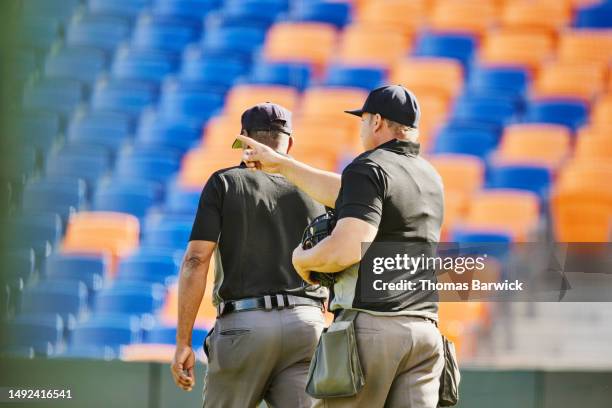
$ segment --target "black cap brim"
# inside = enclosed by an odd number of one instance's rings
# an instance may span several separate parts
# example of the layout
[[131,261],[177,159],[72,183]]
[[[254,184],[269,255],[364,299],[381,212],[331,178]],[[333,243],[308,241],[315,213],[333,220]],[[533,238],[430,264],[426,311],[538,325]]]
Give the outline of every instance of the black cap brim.
[[360,109],[356,110],[349,110],[343,111],[346,113],[357,116],[361,117],[363,115],[364,111]]

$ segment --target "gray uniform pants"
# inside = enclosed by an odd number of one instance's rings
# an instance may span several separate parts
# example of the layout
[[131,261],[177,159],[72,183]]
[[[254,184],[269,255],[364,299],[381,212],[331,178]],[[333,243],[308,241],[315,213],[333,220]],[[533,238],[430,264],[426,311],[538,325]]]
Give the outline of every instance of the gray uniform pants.
[[443,346],[439,329],[431,322],[418,317],[400,316],[376,316],[360,312],[355,321],[356,336],[360,360],[365,377],[365,385],[356,396],[344,398],[332,398],[325,400],[318,400],[317,407],[384,408],[436,408],[438,402],[439,380],[444,365]]
[[217,319],[212,333],[207,339],[209,358],[208,368],[205,375],[203,393],[203,408],[248,408],[255,407],[264,399],[269,407],[290,408],[312,407],[315,401],[305,393],[306,382],[310,362],[325,322],[321,309],[309,306],[297,306],[291,309],[264,311],[247,311],[230,313]]

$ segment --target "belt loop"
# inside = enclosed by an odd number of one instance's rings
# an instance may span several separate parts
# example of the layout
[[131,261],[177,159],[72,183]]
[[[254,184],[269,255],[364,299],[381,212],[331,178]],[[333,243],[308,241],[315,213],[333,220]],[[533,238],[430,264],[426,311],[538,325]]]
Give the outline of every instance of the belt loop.
[[287,299],[288,308],[294,308],[295,306],[295,299],[293,295],[286,295]]
[[285,304],[284,299],[282,294],[278,294],[276,295],[277,303],[278,310],[282,310],[284,308]]
[[217,317],[221,317],[225,308],[225,304],[224,302],[220,302],[217,306],[216,308],[217,310]]
[[269,295],[265,295],[264,298],[265,310],[267,311],[272,310],[272,305],[271,298]]

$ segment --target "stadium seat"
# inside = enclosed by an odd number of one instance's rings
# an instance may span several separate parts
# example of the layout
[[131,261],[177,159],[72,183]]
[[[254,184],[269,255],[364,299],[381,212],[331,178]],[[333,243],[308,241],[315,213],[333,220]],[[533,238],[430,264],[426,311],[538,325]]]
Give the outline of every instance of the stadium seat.
[[297,2],[292,8],[288,17],[290,21],[309,22],[315,22],[331,24],[340,29],[344,27],[350,19],[351,7],[351,2],[332,2],[321,0],[314,0],[307,2]]
[[527,242],[531,239],[531,235],[537,230],[539,221],[539,204],[537,195],[528,191],[499,189],[482,190],[472,197],[467,215],[464,221],[458,225],[458,228],[469,228],[484,231],[505,232],[512,236],[513,241],[522,242]]
[[526,163],[543,165],[553,169],[558,168],[571,152],[571,135],[569,131],[566,127],[560,125],[546,124],[515,124],[506,127],[498,150],[495,157],[504,163]]
[[45,275],[48,280],[79,281],[85,284],[90,294],[97,291],[101,288],[107,273],[107,259],[100,255],[86,254],[65,254],[53,253],[46,259],[45,266]]
[[180,250],[186,248],[193,224],[191,221],[180,221],[175,221],[160,222],[145,231],[144,236],[144,245]]
[[299,62],[308,63],[312,65],[314,70],[319,70],[326,65],[333,55],[336,38],[336,31],[334,27],[330,25],[321,23],[291,23],[287,22],[274,24],[268,31],[264,45],[263,54],[268,61]]
[[438,172],[442,178],[444,185],[446,191],[457,191],[466,195],[470,195],[482,187],[484,180],[484,165],[483,161],[473,156],[466,155],[446,154],[439,154],[428,157],[430,162]]
[[527,106],[527,110],[523,121],[530,123],[539,122],[557,124],[566,126],[574,131],[585,123],[588,115],[588,108],[587,104],[579,100],[563,99],[545,99],[533,101]]
[[65,115],[69,115],[83,100],[85,94],[82,86],[77,80],[61,79],[42,79],[24,88],[23,101],[24,108],[35,110],[45,110]]
[[2,334],[4,347],[19,346],[31,346],[36,353],[44,355],[52,354],[55,349],[61,347],[63,340],[64,321],[60,315],[42,311],[41,313],[20,315],[13,319],[7,322]]
[[302,91],[309,85],[311,73],[311,67],[307,64],[294,63],[272,62],[262,61],[255,63],[249,75],[244,81],[248,84],[257,84],[278,85],[294,87]]
[[[144,332],[144,342],[154,344],[152,343],[161,344],[176,344],[176,339],[177,327],[160,324]],[[199,347],[203,344],[208,332],[209,331],[199,328],[194,328],[192,336],[192,345]]]
[[176,182],[172,182],[168,188],[164,205],[164,212],[179,214],[195,214],[198,207],[201,193],[201,190],[192,190],[183,188]]
[[79,112],[73,116],[68,126],[67,133],[69,143],[80,143],[101,146],[115,152],[121,145],[127,141],[133,130],[133,124],[130,116],[120,112],[94,111],[88,112]]
[[480,66],[472,71],[467,85],[468,91],[479,92],[488,92],[513,96],[522,96],[526,91],[529,80],[529,76],[526,70],[518,67],[504,66]]
[[553,224],[553,231],[555,239],[559,242],[609,242],[612,223],[612,208],[610,201],[600,195],[574,189],[559,188],[552,193],[551,200],[551,213]]
[[343,112],[348,109],[352,109],[361,107],[367,96],[368,92],[362,89],[335,87],[310,87],[304,93],[302,98],[300,114],[304,116],[323,116],[327,115],[336,116],[341,113],[344,117],[348,116]]
[[509,28],[528,31],[535,30],[540,30],[546,33],[555,34],[568,24],[571,16],[571,11],[566,2],[560,1],[537,1],[533,2],[517,1],[510,1],[505,4],[501,18],[501,23],[504,28]]
[[88,307],[88,294],[86,284],[79,281],[54,279],[56,280],[47,280],[30,287],[25,288],[22,297],[22,301],[20,313],[58,313],[66,322],[70,319],[78,319],[84,314]]
[[562,189],[566,191],[578,192],[586,197],[594,196],[608,201],[612,207],[612,193],[607,187],[608,181],[612,176],[612,166],[606,161],[594,160],[590,158],[583,159],[578,157],[571,160],[561,169],[557,182],[555,184],[555,189]]
[[[217,312],[215,307],[212,304],[212,289],[214,286],[213,260],[209,267],[209,272],[207,276],[206,292],[204,296],[204,300],[200,305],[194,327],[210,330],[213,326],[215,321]],[[178,284],[174,284],[169,289],[162,309],[159,316],[160,323],[164,325],[169,325],[176,326],[178,314]]]
[[178,266],[175,261],[174,257],[167,255],[153,255],[146,252],[142,253],[136,252],[120,261],[116,281],[129,281],[165,284],[167,279],[178,274]]
[[459,60],[466,68],[470,63],[477,45],[475,39],[472,35],[430,32],[426,32],[418,38],[413,54],[414,56],[423,57],[451,58]]
[[70,359],[87,359],[104,360],[108,361],[117,358],[117,353],[110,347],[99,345],[101,346],[69,346],[58,353],[54,353],[51,357],[53,358]]
[[612,140],[607,132],[603,135],[592,133],[587,130],[580,132],[576,145],[575,158],[577,160],[594,160],[604,162],[609,162],[612,158]]
[[255,26],[264,29],[266,29],[276,20],[280,13],[288,11],[288,0],[226,0],[217,18],[227,25],[240,26]]
[[220,169],[240,165],[242,152],[239,150],[228,151],[226,146],[216,149],[209,148],[205,149],[195,148],[186,153],[183,159],[178,181],[180,186],[187,189],[201,190],[208,179],[214,172]]
[[177,57],[171,53],[163,51],[151,49],[139,49],[131,47],[122,47],[117,52],[112,65],[111,73],[114,78],[126,80],[137,80],[159,82],[163,80],[166,76],[174,72],[178,69],[179,61]]
[[534,84],[533,93],[535,97],[542,98],[550,97],[565,98],[575,98],[590,102],[592,98],[605,88],[605,76],[608,69],[603,64],[591,63],[554,63],[543,68]]
[[[3,283],[11,282],[11,278],[16,278],[22,280],[23,283],[28,282],[34,274],[36,269],[36,255],[33,249],[29,248],[27,249],[23,249],[7,250],[4,255],[4,271],[0,281]],[[2,228],[6,228],[4,224]]]
[[463,86],[463,74],[461,64],[457,61],[452,59],[436,58],[415,58],[403,59],[392,68],[390,76],[390,82],[400,84],[411,90],[417,95],[428,93],[439,93],[450,99],[457,95],[461,90]]
[[201,126],[198,121],[187,121],[179,119],[165,117],[156,111],[146,111],[141,117],[136,134],[136,144],[137,148],[144,147],[151,147],[166,148],[170,150],[176,150],[182,153],[189,149],[199,139],[201,131]]
[[598,62],[607,64],[612,56],[612,40],[610,36],[606,31],[600,30],[595,30],[582,29],[578,30],[567,30],[560,34],[558,54],[559,60],[565,62],[587,63],[588,62]]
[[151,15],[142,15],[138,20],[134,29],[132,40],[133,45],[141,48],[156,49],[164,51],[179,52],[188,44],[197,40],[200,34],[200,26],[199,22],[176,18]]
[[605,1],[604,2],[596,3],[592,5],[588,5],[578,8],[574,22],[575,27],[584,28],[612,28],[612,3]]
[[543,166],[520,164],[501,164],[491,166],[488,171],[486,184],[488,188],[526,190],[534,193],[543,198],[547,196],[551,181],[552,176],[549,168]]
[[41,180],[32,182],[27,184],[23,193],[23,208],[25,212],[37,213],[44,212],[51,212],[59,214],[66,221],[69,215],[84,208],[86,204],[86,185],[84,181],[80,179],[48,178]]
[[595,127],[600,126],[607,127],[612,121],[610,118],[612,118],[612,92],[608,92],[597,99],[593,106],[590,117],[590,121]]
[[138,342],[140,339],[141,324],[138,318],[130,315],[103,315],[93,315],[86,321],[78,324],[71,333],[69,349],[73,348],[95,346],[110,347],[116,352],[121,345]]
[[96,211],[113,211],[131,214],[141,219],[145,216],[150,207],[159,200],[159,186],[149,181],[137,180],[126,180],[122,178],[110,180],[99,185],[93,199],[92,209]]
[[61,22],[56,18],[38,15],[40,16],[30,16],[21,20],[19,25],[18,38],[15,40],[17,45],[21,47],[34,49],[35,51],[42,52],[46,51],[57,39],[58,34],[61,32]]
[[185,53],[179,77],[183,80],[200,83],[214,89],[219,89],[225,91],[234,84],[237,79],[247,73],[247,65],[240,59],[227,56],[220,56],[216,57],[208,55],[201,48],[197,48]]
[[476,35],[481,35],[497,22],[499,14],[498,10],[492,2],[462,1],[447,0],[437,2],[434,6],[429,21],[429,28],[437,31],[441,31],[457,33],[464,33]]
[[497,233],[489,231],[481,231],[465,229],[455,229],[452,234],[452,242],[465,243],[475,243],[492,244],[493,248],[497,244],[507,244],[511,242],[511,236],[504,233]]
[[157,99],[157,90],[155,86],[149,83],[128,80],[110,79],[105,79],[97,83],[91,100],[91,105],[94,110],[102,110],[138,115],[146,107],[155,103]]
[[60,178],[70,178],[83,179],[86,183],[88,193],[93,191],[99,179],[109,171],[109,163],[108,158],[103,155],[84,155],[78,152],[61,152],[50,155],[47,161],[46,170],[47,177]]
[[429,14],[429,1],[425,0],[403,1],[405,0],[370,0],[359,5],[359,11],[356,17],[356,21],[360,24],[379,29],[399,32],[404,35],[407,39],[419,28],[425,23]]
[[[236,85],[228,92],[225,103],[224,113],[232,115],[239,119],[241,114],[247,109],[259,103],[270,102],[278,104],[293,112],[297,106],[298,100],[298,93],[296,89],[288,86],[270,85]],[[239,126],[237,121],[237,128]]]
[[117,16],[95,15],[85,15],[74,16],[67,28],[66,41],[69,46],[93,47],[101,49],[107,52],[111,52],[122,42],[127,40],[131,30],[130,22],[125,19]]
[[467,93],[457,100],[452,115],[453,120],[486,122],[494,124],[498,126],[503,126],[514,118],[518,110],[515,101],[508,97],[491,95],[486,94],[482,95]]
[[161,306],[164,295],[164,291],[161,285],[144,282],[135,281],[115,280],[112,286],[101,290],[95,297],[93,310],[95,314],[117,314],[134,315],[153,314],[157,308]]
[[323,84],[324,86],[347,87],[353,87],[362,88],[368,91],[381,86],[385,77],[385,73],[383,69],[374,67],[361,67],[355,66],[333,65],[327,70]]
[[45,153],[56,143],[58,135],[60,131],[61,119],[59,115],[51,112],[37,111],[28,111],[18,116],[16,120],[16,138],[22,143],[33,147]]
[[488,127],[480,126],[456,126],[448,125],[439,131],[434,140],[433,152],[438,153],[443,153],[466,154],[485,158],[497,145],[497,134]]
[[88,0],[89,10],[94,13],[102,15],[107,15],[122,16],[132,18],[136,17],[144,8],[152,3],[152,0]]
[[148,154],[138,150],[126,155],[124,155],[118,158],[114,174],[115,178],[122,178],[161,183],[165,183],[179,168],[179,162],[171,152],[166,152],[165,158],[157,154]]
[[266,34],[265,29],[255,26],[234,26],[214,28],[206,31],[203,38],[202,45],[202,51],[207,55],[217,55],[222,56],[226,55],[240,58],[246,61],[250,60],[253,53],[263,44]]
[[58,243],[61,238],[62,232],[62,220],[58,214],[47,212],[38,213],[26,214],[18,216],[13,216],[3,222],[3,230],[11,231],[10,239],[4,238],[3,246],[7,248],[23,249],[32,248],[40,259],[47,255],[48,250],[48,246],[54,247]]
[[409,49],[409,42],[405,36],[398,32],[392,31],[387,31],[379,28],[366,25],[354,24],[344,29],[341,35],[337,58],[339,63],[346,65],[373,67],[387,69],[408,53]]
[[201,19],[207,16],[209,12],[218,7],[223,2],[220,0],[155,0],[153,3],[152,12],[156,15],[177,17],[183,19]]
[[102,71],[106,68],[107,64],[106,57],[103,51],[94,48],[76,47],[67,47],[57,50],[52,50],[46,59],[44,69],[45,76],[49,78],[64,78],[70,80],[77,80],[86,83],[92,83]]
[[170,117],[196,120],[203,123],[220,110],[223,105],[224,98],[223,95],[212,89],[207,85],[182,81],[172,81],[165,84],[160,98],[159,111],[164,116]]
[[76,11],[77,11],[80,4],[80,0],[22,0],[22,12],[27,16],[46,16],[60,19],[61,20],[66,20]]
[[480,61],[487,64],[508,65],[527,68],[532,71],[536,70],[542,62],[548,58],[553,50],[553,40],[551,36],[545,33],[508,30],[500,30],[487,35],[480,49]]

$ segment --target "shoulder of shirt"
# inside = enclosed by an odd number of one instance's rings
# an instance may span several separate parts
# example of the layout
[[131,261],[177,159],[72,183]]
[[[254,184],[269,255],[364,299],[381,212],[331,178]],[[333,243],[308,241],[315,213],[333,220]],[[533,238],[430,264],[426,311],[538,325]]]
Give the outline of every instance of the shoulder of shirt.
[[379,151],[382,149],[376,149],[372,150],[369,150],[361,154],[354,159],[343,171],[370,168],[374,167],[377,168],[382,168],[377,162],[376,160],[380,155]]

